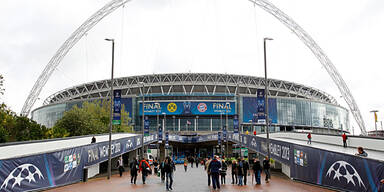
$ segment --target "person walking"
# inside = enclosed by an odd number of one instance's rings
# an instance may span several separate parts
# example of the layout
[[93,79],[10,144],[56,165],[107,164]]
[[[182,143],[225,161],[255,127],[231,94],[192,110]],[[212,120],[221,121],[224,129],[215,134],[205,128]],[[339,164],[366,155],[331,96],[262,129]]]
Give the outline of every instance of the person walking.
[[243,166],[243,172],[244,176],[243,174],[244,179],[243,180],[245,186],[247,182],[247,177],[249,172],[247,171],[250,169],[248,161],[244,160],[244,158],[242,158]]
[[192,155],[190,158],[191,168],[193,168],[194,161],[194,157]]
[[161,182],[164,183],[165,179],[165,163],[163,160],[160,164],[160,168],[159,166],[160,170],[161,178]]
[[130,167],[131,181],[131,185],[132,183],[136,184],[136,182],[138,171],[139,168],[138,163],[136,158],[134,158],[132,162],[130,163]]
[[236,160],[233,160],[231,166],[231,172],[232,180],[232,184],[236,184],[238,183],[237,178],[237,165]]
[[94,135],[91,140],[91,144],[96,143],[96,139]]
[[118,163],[118,168],[120,177],[122,177],[122,175],[125,170],[124,169],[123,160],[122,156],[120,156],[117,163]]
[[142,174],[142,178],[143,184],[145,184],[146,178],[148,175],[149,172],[150,174],[150,166],[148,162],[147,163],[146,158],[144,158],[140,161],[139,168],[139,172],[143,173]]
[[220,189],[219,175],[220,173],[221,164],[219,160],[218,161],[218,156],[215,156],[213,160],[209,163],[208,169],[210,173],[212,178],[212,183],[214,191],[216,188]]
[[221,182],[222,186],[224,184],[226,184],[226,180],[227,168],[228,167],[227,164],[223,158],[221,165],[222,165],[221,168],[220,174],[221,178]]
[[173,190],[172,186],[173,182],[173,173],[176,169],[175,165],[171,158],[168,156],[165,161],[165,165],[166,181],[166,189],[167,191],[172,190]]
[[158,168],[159,164],[156,158],[153,163],[153,166],[155,175],[159,174],[158,173]]
[[256,183],[256,185],[260,185],[261,183],[261,174],[262,170],[260,162],[258,158],[255,158],[254,161],[254,163],[252,167],[253,172],[255,177]]
[[195,161],[196,168],[198,168],[199,162],[199,158],[197,157],[196,156]]
[[311,141],[312,137],[310,131],[307,135],[307,139],[308,138],[307,144],[311,144]]
[[358,153],[354,154],[357,156],[366,157],[368,157],[368,153],[365,152],[363,148],[364,147],[359,146],[361,147],[356,148],[358,149]]
[[243,171],[244,171],[243,167],[243,163],[239,157],[237,164],[237,172],[238,182],[238,186],[242,186],[243,184],[243,174],[244,176]]
[[271,180],[270,171],[270,161],[268,156],[266,156],[263,162],[263,168],[266,176],[265,179],[266,183],[269,183],[270,178]]
[[346,134],[344,132],[342,136],[343,143],[343,147],[346,148],[347,146],[347,140],[348,138]]
[[211,182],[211,175],[209,171],[209,165],[211,161],[211,159],[209,156],[205,164],[205,168],[207,173],[208,179],[208,186],[210,186]]
[[186,173],[187,171],[188,161],[186,157],[184,159],[184,169]]

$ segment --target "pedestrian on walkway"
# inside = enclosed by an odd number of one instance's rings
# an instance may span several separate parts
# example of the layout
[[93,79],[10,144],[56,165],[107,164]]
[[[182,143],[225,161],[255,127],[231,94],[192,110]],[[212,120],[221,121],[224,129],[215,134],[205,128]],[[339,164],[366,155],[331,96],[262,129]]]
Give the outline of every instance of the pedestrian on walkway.
[[196,168],[198,168],[199,162],[199,158],[197,157],[196,156],[195,161]]
[[165,165],[166,181],[166,189],[167,191],[172,190],[173,190],[172,186],[173,182],[173,173],[176,169],[175,165],[171,158],[168,155],[165,161]]
[[270,160],[268,156],[266,156],[263,162],[263,168],[266,176],[265,179],[266,183],[269,183],[270,178],[271,180],[270,171]]
[[243,180],[245,186],[247,182],[247,177],[249,173],[248,171],[250,167],[248,161],[244,160],[244,157],[242,157],[243,169],[243,175],[244,179]]
[[120,177],[122,177],[122,175],[125,170],[124,169],[123,160],[122,156],[120,156],[117,163],[118,163],[118,168]]
[[307,136],[308,139],[307,144],[311,144],[311,141],[312,137],[310,131]]
[[257,158],[254,159],[254,163],[252,167],[252,168],[254,175],[256,183],[256,185],[260,185],[261,183],[261,174],[262,170],[259,159]]
[[243,186],[243,175],[244,177],[243,171],[244,171],[243,167],[243,163],[239,157],[237,163],[237,164],[236,168],[237,166],[237,172],[238,182],[238,186]]
[[190,158],[191,168],[193,168],[194,161],[194,157],[192,155]]
[[211,182],[211,175],[209,171],[209,165],[211,161],[211,159],[209,156],[205,164],[205,168],[207,173],[208,179],[208,186],[210,186]]
[[232,180],[232,184],[236,184],[238,183],[237,176],[237,164],[236,160],[233,160],[231,166],[231,172]]
[[346,134],[344,132],[342,136],[343,143],[343,147],[346,148],[347,146],[347,140],[348,138]]
[[159,169],[160,167],[161,181],[163,184],[165,180],[165,163],[163,160],[160,164]]
[[139,166],[139,170],[142,174],[142,178],[143,184],[145,184],[146,178],[149,175],[147,174],[151,172],[149,163],[147,162],[146,158],[143,158],[140,162]]
[[213,160],[210,163],[208,167],[209,172],[210,172],[212,179],[212,183],[214,191],[216,188],[220,189],[219,175],[220,171],[221,165],[220,161],[218,160],[218,156],[215,156]]
[[139,168],[138,163],[136,158],[134,158],[132,162],[130,164],[131,181],[131,185],[132,183],[136,184],[137,174],[139,173],[137,173]]
[[156,158],[153,163],[153,166],[155,175],[159,174],[158,173],[159,164]]
[[94,135],[91,140],[91,144],[96,143],[96,139]]
[[223,158],[221,165],[222,164],[221,170],[220,173],[221,178],[221,182],[222,186],[224,184],[226,184],[226,180],[227,166],[228,168],[227,164]]
[[186,157],[184,159],[184,167],[186,173],[187,171],[188,161]]

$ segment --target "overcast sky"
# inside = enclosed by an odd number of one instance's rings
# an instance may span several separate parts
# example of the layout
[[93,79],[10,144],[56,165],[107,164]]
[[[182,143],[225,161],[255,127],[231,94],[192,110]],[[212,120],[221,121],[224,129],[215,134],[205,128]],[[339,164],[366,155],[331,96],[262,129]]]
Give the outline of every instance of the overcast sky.
[[[115,77],[160,73],[195,72],[224,73],[258,76],[263,76],[263,49],[262,39],[267,36],[275,39],[268,43],[268,68],[270,78],[292,81],[314,87],[333,95],[341,105],[348,108],[336,86],[320,63],[308,48],[287,28],[275,18],[247,0],[133,0],[106,17],[78,42],[59,65],[40,94],[40,98],[33,108],[41,106],[43,101],[50,95],[65,88],[86,82],[110,78],[110,56],[111,44],[103,40],[107,37],[116,39],[116,50]],[[382,73],[384,61],[382,47],[384,43],[384,0],[269,0],[292,18],[311,35],[333,62],[352,92],[364,118],[368,130],[374,130],[373,114],[368,111],[375,109],[379,110],[379,122],[384,118],[383,91],[381,84],[384,80]],[[106,0],[2,0],[0,8],[0,74],[4,74],[6,93],[0,99],[15,111],[19,113],[34,83],[52,56],[71,33],[96,11],[110,1]],[[355,127],[355,133],[359,133],[358,127],[350,114],[351,126]]]

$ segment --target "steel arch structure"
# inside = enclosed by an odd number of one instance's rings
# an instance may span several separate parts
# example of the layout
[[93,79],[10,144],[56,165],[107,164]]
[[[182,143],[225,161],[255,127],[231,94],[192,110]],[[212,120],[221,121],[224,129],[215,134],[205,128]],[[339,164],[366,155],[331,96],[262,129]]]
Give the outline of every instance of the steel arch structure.
[[[350,91],[342,77],[326,54],[307,32],[301,27],[290,17],[270,2],[266,0],[248,0],[250,1],[275,17],[293,32],[297,35],[300,40],[311,50],[326,70],[338,88],[349,107],[356,121],[360,128],[362,134],[366,136],[366,130],[364,122],[359,109]],[[84,36],[86,32],[93,28],[96,24],[106,16],[130,0],[112,0],[95,13],[89,18],[78,28],[70,36],[59,49],[51,59],[34,85],[29,95],[22,108],[21,114],[25,116],[29,114],[32,107],[36,101],[42,89],[55,69],[63,58],[76,43]]]

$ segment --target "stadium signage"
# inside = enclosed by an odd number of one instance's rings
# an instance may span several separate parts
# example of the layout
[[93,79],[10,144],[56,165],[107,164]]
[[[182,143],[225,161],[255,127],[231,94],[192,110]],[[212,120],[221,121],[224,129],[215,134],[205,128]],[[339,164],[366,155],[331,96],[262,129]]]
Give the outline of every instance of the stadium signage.
[[[224,114],[233,115],[235,114],[235,101],[230,102],[210,101],[174,101],[170,102],[164,101],[160,101],[158,102],[144,102],[144,109],[145,115],[160,115],[164,114],[169,115],[222,115]],[[139,112],[142,116],[142,103],[139,103]]]

